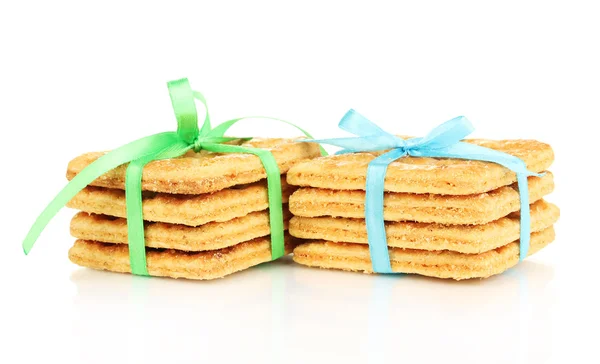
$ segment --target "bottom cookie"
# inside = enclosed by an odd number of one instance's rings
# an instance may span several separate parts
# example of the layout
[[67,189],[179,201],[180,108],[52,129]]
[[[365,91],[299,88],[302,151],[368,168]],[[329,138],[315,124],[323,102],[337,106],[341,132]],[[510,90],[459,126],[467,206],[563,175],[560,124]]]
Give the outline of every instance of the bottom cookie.
[[[501,273],[519,263],[519,242],[515,241],[507,245],[480,254],[463,254],[451,251],[431,251],[396,248],[389,248],[392,271],[401,273],[417,274],[440,278],[449,278],[457,280],[476,278],[484,278]],[[370,259],[368,246],[359,244],[335,242],[322,241],[309,241],[299,245],[295,248],[293,257],[294,261],[300,264],[314,267],[373,273]],[[554,240],[555,234],[553,227],[531,234],[529,256],[540,250]]]
[[[271,260],[270,236],[266,236],[241,243],[234,246],[218,250],[198,252],[191,252],[169,249],[157,249],[147,248],[147,263],[148,271],[151,276],[205,280],[220,278]],[[107,243],[85,240],[77,240],[69,252],[69,259],[75,264],[93,269],[124,273],[131,273],[130,267],[128,245]],[[286,233],[285,240],[285,253],[290,254],[293,248],[293,239]]]

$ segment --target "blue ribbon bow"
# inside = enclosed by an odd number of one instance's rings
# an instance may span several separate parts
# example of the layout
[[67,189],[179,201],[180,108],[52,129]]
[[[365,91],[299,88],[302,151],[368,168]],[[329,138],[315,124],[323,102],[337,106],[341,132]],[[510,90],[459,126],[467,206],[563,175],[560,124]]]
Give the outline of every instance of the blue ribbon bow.
[[405,140],[387,132],[352,109],[343,117],[338,126],[342,129],[358,136],[357,137],[314,140],[305,140],[344,148],[335,154],[389,150],[373,160],[368,164],[366,183],[365,214],[369,247],[373,271],[379,273],[393,273],[389,256],[383,216],[384,182],[388,166],[392,162],[405,156],[441,158],[451,158],[491,162],[499,164],[516,173],[520,198],[521,217],[520,222],[520,261],[528,255],[530,236],[530,222],[529,195],[527,177],[544,175],[529,171],[521,159],[505,153],[461,141],[473,131],[474,127],[463,115],[443,123],[432,130],[424,137]]

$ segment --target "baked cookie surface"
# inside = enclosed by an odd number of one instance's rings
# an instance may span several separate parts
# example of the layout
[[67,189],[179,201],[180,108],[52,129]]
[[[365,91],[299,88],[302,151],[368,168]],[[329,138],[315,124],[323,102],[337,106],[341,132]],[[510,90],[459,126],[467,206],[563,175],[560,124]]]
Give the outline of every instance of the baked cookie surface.
[[[251,184],[232,187],[212,193],[193,195],[144,192],[142,206],[145,221],[152,221],[197,226],[215,221],[220,222],[243,216],[256,211],[261,211],[268,208],[268,197],[266,180]],[[126,217],[126,208],[125,191],[118,189],[111,189],[99,187],[87,187],[72,199],[66,206],[86,212],[121,217]],[[288,185],[282,177],[282,203],[287,203],[290,195],[295,188]]]
[[[255,212],[223,222],[212,222],[197,227],[157,222],[145,222],[145,241],[147,247],[173,249],[188,251],[200,251],[221,249],[270,234],[269,214],[267,210]],[[103,215],[89,214],[81,211],[72,218],[70,228],[72,236],[79,239],[111,243],[128,244],[127,219]],[[288,230],[289,212],[284,207],[284,229]]]
[[[467,160],[440,158],[423,158],[403,157],[391,163],[388,168],[384,187],[387,192],[428,193],[450,195],[464,195],[482,193],[516,182],[516,175],[509,170],[495,163]],[[296,165],[288,171],[288,182],[293,185],[342,190],[365,190],[367,166],[379,153],[362,152],[322,157]],[[554,159],[554,153],[550,145],[534,140],[497,140],[471,139],[466,142],[507,153],[523,160],[530,171],[541,172],[549,168]]]
[[[232,186],[252,183],[266,178],[266,173],[259,157],[250,154],[234,153],[216,153],[204,151],[197,153],[190,151],[182,157],[149,162],[144,168],[142,179],[142,189],[146,191],[160,192],[176,194],[202,194],[218,191]],[[259,148],[270,151],[273,155],[279,167],[281,175],[285,173],[295,164],[321,155],[318,144],[314,143],[298,142],[293,139],[273,138],[266,139],[256,138],[239,144],[244,147]],[[90,184],[94,186],[120,189],[124,189],[125,172],[128,165],[122,165],[106,173]],[[74,159],[69,163],[66,177],[70,180],[82,170],[106,153],[97,152],[84,154]]]
[[[479,254],[466,254],[450,251],[430,251],[389,247],[391,265],[393,272],[416,274],[440,278],[449,278],[457,280],[476,278],[484,278],[501,273],[519,263],[519,242],[516,241],[501,247]],[[317,241],[311,241],[298,245],[294,250],[293,258],[295,262],[307,266],[369,273],[373,273],[368,245],[363,244],[341,243],[321,240]],[[533,254],[549,244],[555,239],[555,233],[553,227],[531,234],[529,255]]]
[[[443,195],[423,193],[419,194],[388,192],[384,193],[384,219],[388,221],[406,221],[431,222],[445,224],[484,224],[498,219],[520,209],[520,201],[517,183],[487,192],[469,195]],[[294,192],[289,199],[290,211],[296,216],[310,217],[327,216],[354,218],[364,218],[364,210],[365,192],[360,190],[335,190],[303,187]],[[551,193],[554,188],[554,181],[552,173],[548,172],[542,177],[529,177],[528,181],[530,202],[538,201],[544,196]]]
[[[228,248],[201,252],[188,252],[170,249],[147,249],[147,263],[148,271],[151,276],[177,278],[184,278],[198,280],[206,280],[220,278],[265,262],[271,262],[270,237],[262,237],[238,244]],[[93,269],[124,273],[131,272],[127,245],[106,243],[78,239],[69,251],[69,259],[75,264]],[[287,254],[293,250],[293,240],[286,234],[285,249]]]
[[[519,239],[520,225],[520,214],[516,212],[507,216],[483,225],[447,225],[432,223],[404,222],[387,222],[385,225],[388,247],[428,250],[432,251],[449,250],[469,254],[485,252],[505,245]],[[292,236],[303,239],[364,244],[368,244],[366,225],[364,219],[337,218],[327,217],[309,218],[296,216],[291,219],[289,231]],[[560,213],[558,207],[553,204],[541,200],[531,205],[531,231],[536,232],[550,228],[558,219]]]

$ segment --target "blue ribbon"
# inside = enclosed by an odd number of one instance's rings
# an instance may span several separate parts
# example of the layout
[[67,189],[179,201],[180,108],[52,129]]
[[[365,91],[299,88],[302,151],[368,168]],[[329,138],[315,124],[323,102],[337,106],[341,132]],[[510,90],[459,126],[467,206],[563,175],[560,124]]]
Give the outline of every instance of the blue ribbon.
[[389,256],[383,215],[384,181],[388,166],[392,162],[405,156],[441,158],[451,158],[491,162],[499,164],[516,173],[520,198],[521,217],[520,226],[520,261],[528,255],[530,236],[530,216],[527,177],[544,175],[529,171],[521,159],[505,153],[461,141],[473,131],[474,127],[463,115],[443,123],[432,130],[424,137],[420,138],[403,139],[387,132],[352,109],[343,117],[338,126],[358,137],[311,140],[304,141],[333,145],[343,148],[335,154],[389,150],[373,160],[368,164],[366,183],[365,214],[370,254],[374,273],[393,273]]

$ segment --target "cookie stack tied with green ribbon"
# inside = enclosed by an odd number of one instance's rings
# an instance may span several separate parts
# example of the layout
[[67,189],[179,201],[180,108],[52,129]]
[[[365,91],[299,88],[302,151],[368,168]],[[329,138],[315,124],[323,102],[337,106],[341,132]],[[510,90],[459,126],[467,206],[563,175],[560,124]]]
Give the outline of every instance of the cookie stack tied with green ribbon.
[[289,185],[300,186],[290,197],[289,208],[294,217],[290,221],[289,234],[303,240],[294,250],[294,261],[307,266],[371,273],[409,273],[441,278],[463,279],[488,277],[505,271],[554,240],[553,224],[559,219],[559,208],[542,199],[554,189],[553,175],[548,170],[554,159],[553,149],[547,144],[533,140],[463,140],[474,128],[463,116],[439,125],[423,138],[402,138],[383,130],[351,109],[340,122],[340,127],[358,137],[316,140],[321,143],[334,145],[342,148],[338,155],[321,157],[297,165],[288,172],[287,178]]
[[237,138],[224,136],[225,131],[243,118],[227,121],[212,129],[207,109],[202,128],[198,127],[195,99],[206,105],[204,97],[191,89],[186,79],[167,83],[178,124],[178,132],[166,132],[143,138],[106,153],[86,153],[69,162],[67,173],[69,183],[44,210],[22,244],[27,254],[47,223],[63,205],[80,210],[71,221],[71,234],[77,239],[68,256],[75,264],[96,269],[144,275],[194,279],[214,279],[278,258],[291,252],[293,245],[287,232],[289,217],[287,202],[292,189],[285,181],[285,173],[296,164],[321,155],[318,145],[291,139]]

